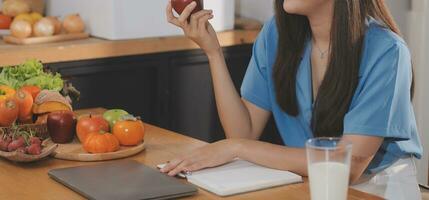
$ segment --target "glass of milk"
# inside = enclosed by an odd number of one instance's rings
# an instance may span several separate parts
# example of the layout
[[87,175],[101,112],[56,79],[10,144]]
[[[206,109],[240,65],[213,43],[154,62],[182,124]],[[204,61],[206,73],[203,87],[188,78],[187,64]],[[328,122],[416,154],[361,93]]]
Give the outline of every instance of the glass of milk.
[[346,141],[343,141],[339,138],[314,138],[307,141],[306,146],[308,169],[311,197],[312,200],[346,200],[349,182],[350,163],[351,159],[352,144]]

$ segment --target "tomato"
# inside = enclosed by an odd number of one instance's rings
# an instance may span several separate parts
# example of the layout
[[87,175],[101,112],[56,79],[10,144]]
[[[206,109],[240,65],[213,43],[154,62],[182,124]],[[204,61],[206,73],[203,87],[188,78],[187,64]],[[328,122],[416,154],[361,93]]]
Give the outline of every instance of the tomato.
[[9,98],[11,98],[15,96],[16,91],[12,88],[8,86],[4,85],[0,85],[0,101],[5,100]]
[[123,120],[125,121],[120,121],[116,122],[113,128],[113,135],[115,135],[118,139],[120,144],[128,146],[137,145],[143,141],[145,132],[144,126],[142,121],[140,120]]
[[118,150],[119,150],[120,146],[118,140],[115,136],[110,133],[96,132],[92,132],[87,135],[87,137],[84,142],[83,145],[84,150],[90,153],[103,153],[114,152]]
[[33,100],[35,100],[38,94],[39,94],[41,90],[38,86],[31,85],[27,85],[22,87],[21,88],[21,89],[26,91],[30,93],[33,98]]
[[19,107],[16,99],[12,98],[9,98],[5,100],[0,100],[0,127],[8,127],[12,125],[17,119],[19,114]]
[[10,25],[12,21],[12,18],[9,16],[5,16],[7,15],[0,14],[0,29],[9,29]]
[[31,119],[32,114],[33,98],[30,93],[24,90],[21,89],[16,92],[15,97],[18,103],[19,109],[19,117],[18,117],[20,122],[26,122],[30,119]]
[[76,128],[76,132],[79,140],[83,144],[88,134],[95,132],[99,132],[102,131],[106,132],[109,131],[109,125],[107,121],[105,120],[100,116],[94,116],[91,115],[79,118]]

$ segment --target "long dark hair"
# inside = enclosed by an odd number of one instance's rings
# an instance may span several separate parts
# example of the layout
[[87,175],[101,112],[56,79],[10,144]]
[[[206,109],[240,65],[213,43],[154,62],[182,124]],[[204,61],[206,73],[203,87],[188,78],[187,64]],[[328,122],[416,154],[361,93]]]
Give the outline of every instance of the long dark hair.
[[[343,123],[344,117],[348,110],[353,96],[358,83],[358,76],[366,28],[366,20],[369,16],[384,23],[388,28],[399,35],[401,34],[387,7],[384,0],[335,0],[333,19],[330,37],[330,48],[331,52],[328,66],[325,76],[319,88],[313,112],[312,123],[313,133],[315,137],[328,136],[342,136],[343,132]],[[305,45],[311,35],[311,30],[307,16],[289,14],[285,12],[283,6],[284,0],[275,0],[276,20],[279,36],[277,55],[273,70],[273,75],[277,101],[283,111],[290,115],[295,116],[299,114],[299,108],[296,92],[296,77],[301,57],[304,51]]]

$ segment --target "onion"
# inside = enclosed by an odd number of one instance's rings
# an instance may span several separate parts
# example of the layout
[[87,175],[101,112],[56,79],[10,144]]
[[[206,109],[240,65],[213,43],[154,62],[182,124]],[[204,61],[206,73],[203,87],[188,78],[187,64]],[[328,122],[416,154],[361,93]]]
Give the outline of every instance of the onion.
[[29,14],[32,19],[33,23],[35,23],[41,19],[43,18],[42,14],[35,12],[33,12]]
[[80,14],[74,14],[66,16],[63,22],[63,26],[67,33],[80,33],[84,31],[85,29],[85,25],[82,19],[79,15]]
[[31,10],[31,6],[26,2],[22,0],[7,0],[3,2],[2,9],[3,14],[14,17],[20,14],[25,13],[29,13]]
[[51,16],[47,16],[49,17],[45,17],[50,20],[51,20],[51,21],[54,25],[55,29],[54,34],[57,35],[55,34],[60,34],[62,30],[62,25],[60,21],[57,17]]
[[53,22],[49,19],[45,18],[43,18],[36,22],[33,27],[34,35],[37,37],[50,36],[54,35],[55,30],[55,26]]
[[30,36],[32,32],[32,30],[31,23],[27,21],[23,20],[14,20],[11,25],[10,27],[11,35],[18,38],[26,38]]

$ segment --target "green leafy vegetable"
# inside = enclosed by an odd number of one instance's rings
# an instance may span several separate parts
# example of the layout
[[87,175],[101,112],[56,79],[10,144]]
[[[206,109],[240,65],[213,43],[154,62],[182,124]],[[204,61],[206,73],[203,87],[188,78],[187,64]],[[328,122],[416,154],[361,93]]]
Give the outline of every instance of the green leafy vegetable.
[[28,85],[34,85],[40,87],[43,91],[43,89],[59,91],[63,88],[64,83],[62,79],[60,74],[56,73],[54,74],[43,71],[43,66],[41,62],[35,59],[31,59],[26,61],[26,62],[17,66],[5,67],[0,74],[0,85],[7,85],[13,88],[18,89],[23,86]]

